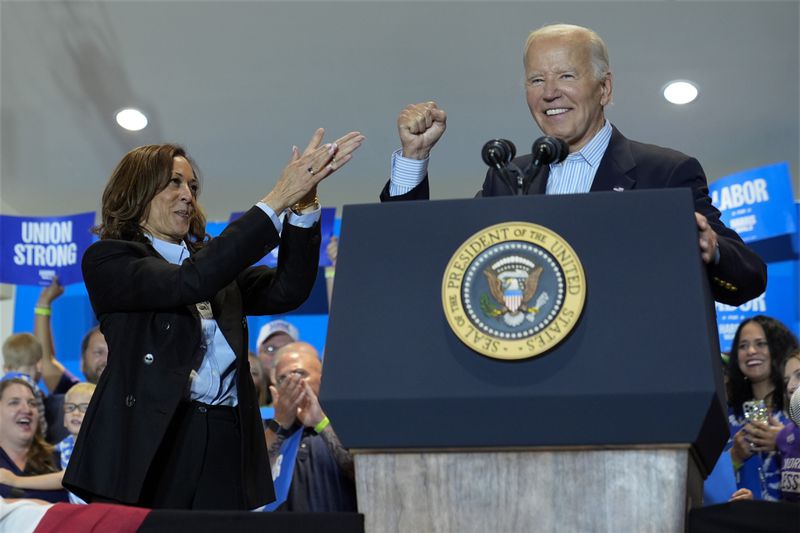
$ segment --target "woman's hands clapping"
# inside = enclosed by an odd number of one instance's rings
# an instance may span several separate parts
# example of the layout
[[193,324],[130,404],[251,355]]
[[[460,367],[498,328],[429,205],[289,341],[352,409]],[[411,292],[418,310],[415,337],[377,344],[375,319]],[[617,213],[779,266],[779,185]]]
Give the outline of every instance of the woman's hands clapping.
[[312,203],[316,195],[316,190],[318,183],[343,166],[352,158],[352,154],[364,141],[365,137],[358,132],[351,132],[341,137],[332,143],[321,144],[325,129],[319,128],[314,133],[302,154],[297,147],[293,147],[293,152],[289,163],[284,169],[276,185],[262,200],[278,214],[298,202],[302,204]]

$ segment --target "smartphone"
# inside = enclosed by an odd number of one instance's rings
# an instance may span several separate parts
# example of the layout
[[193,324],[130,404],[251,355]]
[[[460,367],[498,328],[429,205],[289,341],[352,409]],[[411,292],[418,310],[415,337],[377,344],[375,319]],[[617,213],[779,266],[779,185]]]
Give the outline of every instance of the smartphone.
[[766,406],[763,400],[755,401],[757,400],[752,400],[743,402],[743,410],[746,421],[752,422],[757,421],[757,422],[768,423],[769,414]]

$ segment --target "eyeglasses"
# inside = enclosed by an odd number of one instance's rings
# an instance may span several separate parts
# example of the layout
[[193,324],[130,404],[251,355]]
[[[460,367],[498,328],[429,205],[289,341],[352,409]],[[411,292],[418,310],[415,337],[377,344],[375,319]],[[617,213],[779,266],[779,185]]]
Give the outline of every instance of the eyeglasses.
[[74,403],[64,403],[64,409],[65,413],[71,413],[77,409],[80,413],[84,413],[87,411],[89,404],[87,403],[76,404]]

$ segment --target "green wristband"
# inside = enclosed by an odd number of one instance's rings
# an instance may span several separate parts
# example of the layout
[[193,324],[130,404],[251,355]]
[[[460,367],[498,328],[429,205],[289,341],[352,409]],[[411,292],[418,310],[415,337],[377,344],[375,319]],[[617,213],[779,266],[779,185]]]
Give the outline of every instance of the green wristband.
[[324,429],[330,425],[330,421],[328,417],[327,416],[322,420],[318,423],[318,424],[314,426],[314,430],[317,434],[321,433]]

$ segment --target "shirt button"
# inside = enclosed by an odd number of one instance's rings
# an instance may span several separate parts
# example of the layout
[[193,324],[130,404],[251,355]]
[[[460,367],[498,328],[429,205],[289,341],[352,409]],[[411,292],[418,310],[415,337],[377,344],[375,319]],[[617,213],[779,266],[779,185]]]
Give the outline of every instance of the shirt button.
[[242,324],[245,329],[247,328],[247,321],[246,317],[242,319]]
[[171,326],[170,322],[165,320],[165,321],[162,322],[161,326],[164,331],[165,331],[169,330]]
[[143,359],[145,364],[147,365],[151,365],[152,364],[154,360],[154,356],[150,353],[149,353],[145,355]]
[[133,407],[136,401],[136,400],[134,396],[130,394],[126,396],[125,400],[125,404],[128,408]]

